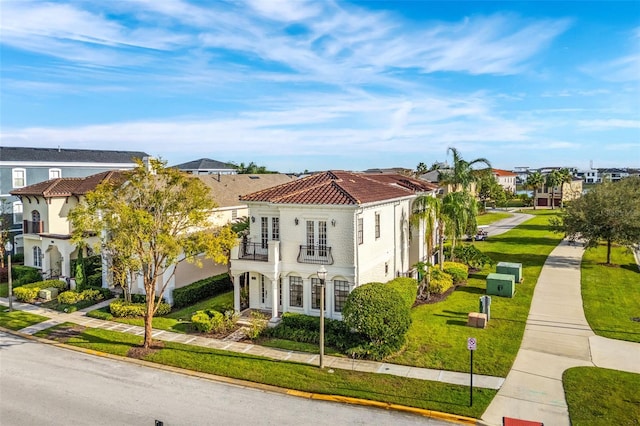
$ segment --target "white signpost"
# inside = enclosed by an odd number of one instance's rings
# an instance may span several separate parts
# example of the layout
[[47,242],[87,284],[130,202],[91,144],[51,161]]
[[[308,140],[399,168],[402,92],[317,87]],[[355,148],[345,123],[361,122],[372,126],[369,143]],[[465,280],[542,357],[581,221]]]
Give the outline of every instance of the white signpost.
[[467,347],[470,352],[470,406],[472,406],[473,400],[473,353],[476,349],[477,347],[477,343],[476,338],[470,337],[467,340]]

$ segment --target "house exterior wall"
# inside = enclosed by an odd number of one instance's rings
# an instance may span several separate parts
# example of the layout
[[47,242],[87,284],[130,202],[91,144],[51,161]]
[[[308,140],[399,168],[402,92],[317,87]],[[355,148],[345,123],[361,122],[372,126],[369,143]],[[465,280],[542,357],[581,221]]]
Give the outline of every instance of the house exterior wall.
[[552,188],[545,186],[537,189],[534,194],[535,201],[535,205],[545,207],[545,206],[552,207],[552,201],[554,207],[560,206],[562,202],[570,201],[579,198],[582,194],[582,179],[575,179],[569,183],[564,183],[560,186]]
[[[307,243],[307,228],[311,222],[316,229],[320,220],[327,224],[327,247],[332,257],[322,264],[327,270],[325,307],[327,317],[341,319],[341,314],[336,304],[336,285],[343,286],[347,282],[348,293],[357,286],[370,282],[385,282],[407,272],[410,264],[409,219],[412,197],[407,198],[359,206],[309,205],[277,205],[249,202],[250,222],[250,231],[247,243],[262,246],[262,226],[264,217],[268,226],[268,257],[265,261],[242,258],[242,243],[231,252],[231,271],[236,292],[235,307],[239,311],[239,277],[247,273],[249,285],[249,308],[270,310],[274,319],[281,312],[295,312],[311,315],[320,315],[319,309],[313,306],[313,294],[312,283],[317,277],[317,272],[321,265],[309,262],[299,257]],[[291,276],[302,284],[302,306],[294,306],[296,301],[291,293]],[[279,220],[279,241],[273,241],[273,217]],[[358,220],[362,219],[362,244],[358,239]],[[376,216],[379,216],[379,235],[376,234]]]

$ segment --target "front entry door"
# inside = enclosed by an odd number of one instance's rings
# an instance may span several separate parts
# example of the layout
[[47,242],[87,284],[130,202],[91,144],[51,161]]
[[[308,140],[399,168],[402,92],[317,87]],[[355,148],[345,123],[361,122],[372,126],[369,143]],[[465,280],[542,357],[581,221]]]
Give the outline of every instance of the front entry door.
[[262,309],[272,310],[272,296],[271,285],[270,281],[266,279],[265,275],[260,275],[260,304]]

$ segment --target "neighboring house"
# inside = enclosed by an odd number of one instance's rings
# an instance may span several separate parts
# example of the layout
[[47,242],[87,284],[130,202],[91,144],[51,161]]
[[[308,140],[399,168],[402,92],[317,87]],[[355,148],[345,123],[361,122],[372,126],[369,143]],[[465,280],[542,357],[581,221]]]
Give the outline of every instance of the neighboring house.
[[225,163],[219,161],[206,158],[202,158],[200,159],[172,166],[173,167],[190,174],[199,175],[232,174],[236,174],[237,170],[233,164]]
[[326,316],[340,319],[346,297],[357,286],[371,282],[385,282],[399,276],[409,275],[413,265],[419,261],[430,260],[425,248],[424,223],[417,229],[410,229],[409,221],[413,202],[418,195],[425,194],[435,195],[436,186],[420,180],[397,174],[367,174],[342,171],[327,171],[241,197],[242,201],[250,207],[250,234],[231,254],[231,272],[234,282],[234,307],[237,312],[247,308],[270,311],[272,320],[276,321],[281,312],[295,312],[318,316],[321,284],[317,275],[318,268],[324,264],[328,271],[326,285]]
[[493,168],[492,172],[498,183],[500,185],[504,188],[505,191],[515,194],[516,192],[516,182],[517,174],[506,170],[497,169]]
[[629,177],[630,175],[627,169],[613,168],[605,168],[603,169],[599,169],[598,171],[601,177],[599,182],[616,182],[626,177]]
[[548,207],[552,206],[557,207],[561,206],[563,201],[564,202],[570,201],[579,198],[582,194],[583,186],[583,182],[581,178],[575,178],[569,183],[561,183],[563,185],[550,188],[545,185],[542,187],[537,189],[534,194],[534,201],[536,206],[544,207]]
[[517,174],[516,175],[516,182],[522,185],[525,181],[526,183],[527,178],[530,173],[530,167],[526,166],[519,166],[514,168],[513,173]]
[[588,169],[586,170],[582,170],[577,173],[576,176],[581,178],[582,179],[584,183],[591,184],[598,183],[600,180],[599,176],[598,171],[597,169]]
[[[72,230],[68,218],[68,214],[80,201],[86,193],[95,189],[98,184],[106,180],[117,178],[121,173],[117,171],[107,171],[84,178],[58,178],[12,190],[11,194],[19,198],[24,206],[24,218],[22,226],[24,249],[24,264],[41,269],[44,277],[68,277],[72,275],[70,269],[71,260],[77,258],[78,252],[77,247],[71,243],[71,234]],[[87,237],[86,243],[91,247],[100,241],[98,235]]]
[[134,167],[134,159],[143,159],[150,156],[144,152],[132,151],[92,150],[76,149],[13,147],[0,147],[0,197],[8,202],[12,220],[11,233],[15,253],[23,253],[23,240],[22,236],[23,212],[27,212],[18,197],[10,195],[10,191],[53,179],[62,178],[81,178],[105,171],[113,170],[130,169]]

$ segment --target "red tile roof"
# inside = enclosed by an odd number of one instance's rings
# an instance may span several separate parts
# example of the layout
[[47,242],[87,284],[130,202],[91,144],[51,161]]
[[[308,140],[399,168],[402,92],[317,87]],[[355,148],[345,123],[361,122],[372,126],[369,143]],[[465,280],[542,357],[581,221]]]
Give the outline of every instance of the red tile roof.
[[366,174],[343,171],[328,171],[309,176],[301,179],[249,194],[241,197],[241,201],[254,201],[284,204],[356,205],[405,197],[421,192],[432,192],[436,187],[432,184],[398,174]]
[[509,171],[498,169],[493,168],[492,171],[495,175],[503,177],[513,176],[517,176],[518,175],[514,173]]
[[57,178],[41,182],[11,191],[11,195],[38,195],[46,198],[57,197],[78,196],[83,195],[90,191],[94,190],[98,184],[106,180],[114,180],[123,178],[122,172],[118,171],[106,171],[83,178]]

